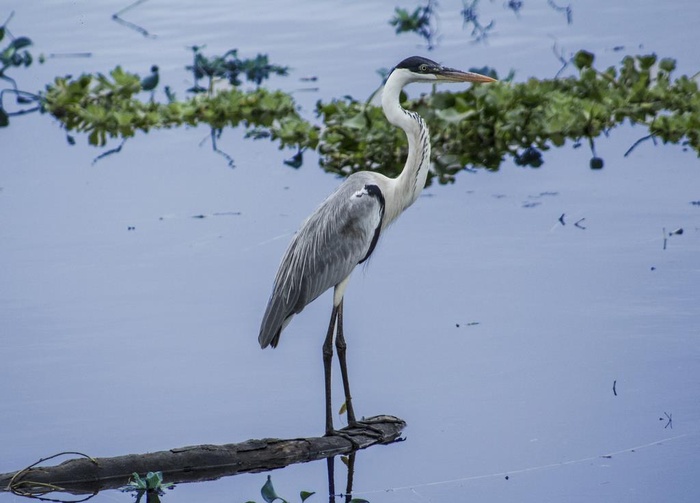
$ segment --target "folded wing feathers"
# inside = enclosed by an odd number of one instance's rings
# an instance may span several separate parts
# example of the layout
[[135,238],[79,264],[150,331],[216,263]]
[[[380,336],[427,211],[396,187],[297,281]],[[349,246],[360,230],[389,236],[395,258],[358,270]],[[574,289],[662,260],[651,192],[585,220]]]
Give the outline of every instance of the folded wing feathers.
[[275,279],[273,290],[261,326],[259,341],[263,348],[271,344],[275,347],[286,321],[327,290],[339,283],[349,275],[357,264],[366,257],[377,229],[381,224],[383,209],[379,198],[371,196],[364,186],[372,181],[370,173],[358,173],[348,178],[335,192],[328,197],[310,217],[306,219],[294,237],[283,257]]

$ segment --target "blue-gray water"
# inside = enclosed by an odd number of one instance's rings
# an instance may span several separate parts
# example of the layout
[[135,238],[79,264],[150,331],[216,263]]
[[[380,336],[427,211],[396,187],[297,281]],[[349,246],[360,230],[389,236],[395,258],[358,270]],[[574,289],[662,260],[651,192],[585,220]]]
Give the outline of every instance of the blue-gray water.
[[[622,154],[646,131],[625,126],[595,143],[607,166],[600,172],[588,170],[588,148],[549,150],[539,171],[506,164],[499,173],[461,173],[453,186],[432,186],[385,236],[368,267],[356,271],[347,292],[345,318],[353,390],[359,415],[393,414],[407,420],[406,442],[360,452],[355,472],[355,494],[373,502],[438,501],[697,501],[700,464],[700,206],[700,164],[694,152],[645,142],[626,158]],[[314,436],[323,430],[323,386],[320,348],[330,310],[330,295],[323,296],[293,320],[276,351],[260,351],[256,334],[280,256],[297,226],[340,181],[318,169],[311,154],[298,172],[281,165],[294,152],[279,152],[273,144],[243,140],[239,131],[226,131],[218,144],[237,160],[233,171],[201,141],[209,133],[203,128],[158,131],[129,140],[122,152],[91,165],[98,152],[79,135],[76,147],[67,146],[64,133],[45,116],[25,116],[0,133],[0,473],[17,469],[58,451],[75,450],[94,456],[109,456],[203,443],[228,443],[252,438]],[[380,84],[375,71],[411,54],[423,54],[455,67],[493,65],[502,75],[514,68],[518,79],[552,77],[561,66],[550,50],[555,42],[569,54],[583,47],[595,53],[601,66],[617,63],[624,54],[651,53],[678,58],[678,73],[695,74],[700,68],[696,2],[576,2],[571,26],[544,1],[528,0],[518,18],[498,3],[481,2],[483,20],[497,19],[488,44],[472,44],[458,17],[461,1],[440,2],[441,42],[430,55],[413,35],[396,36],[388,23],[395,3],[370,1],[149,2],[123,15],[158,36],[148,40],[109,19],[129,1],[4,2],[1,18],[14,9],[11,31],[34,39],[34,53],[92,52],[90,59],[55,59],[14,74],[22,89],[40,89],[56,75],[109,70],[118,64],[144,75],[153,63],[161,67],[161,80],[182,93],[189,85],[190,45],[205,45],[209,55],[237,47],[242,57],[267,52],[273,62],[291,66],[291,77],[274,79],[269,85],[293,91],[309,118],[314,101],[350,94],[364,99]],[[259,501],[265,473],[176,487],[164,501]],[[272,473],[277,492],[292,501],[301,489],[319,491],[312,501],[324,501],[326,470],[324,462],[295,466]],[[112,491],[96,496],[97,501],[131,501],[131,496]],[[307,76],[319,76],[317,92],[302,91]],[[685,229],[663,247],[663,230]],[[1,502],[21,499],[1,494]]]

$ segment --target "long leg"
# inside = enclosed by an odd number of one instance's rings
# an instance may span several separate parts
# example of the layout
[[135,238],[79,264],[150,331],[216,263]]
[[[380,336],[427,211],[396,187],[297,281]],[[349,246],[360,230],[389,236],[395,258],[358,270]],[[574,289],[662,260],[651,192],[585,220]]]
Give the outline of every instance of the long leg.
[[353,483],[354,475],[354,469],[355,463],[356,451],[352,451],[348,456],[348,461],[347,465],[348,469],[347,484],[346,483],[345,502],[350,503],[352,500]]
[[329,503],[335,503],[335,495],[334,472],[334,456],[327,457],[327,466],[329,499]]
[[352,404],[346,361],[346,343],[343,332],[343,300],[341,299],[337,309],[337,327],[336,346],[341,372],[345,396],[345,402],[348,420],[348,424],[352,425],[356,423],[355,413]]
[[325,376],[325,395],[326,417],[326,434],[329,435],[333,432],[332,405],[331,400],[331,366],[333,354],[333,334],[335,330],[336,320],[338,316],[338,307],[334,306],[332,311],[327,334],[323,346],[324,378]]

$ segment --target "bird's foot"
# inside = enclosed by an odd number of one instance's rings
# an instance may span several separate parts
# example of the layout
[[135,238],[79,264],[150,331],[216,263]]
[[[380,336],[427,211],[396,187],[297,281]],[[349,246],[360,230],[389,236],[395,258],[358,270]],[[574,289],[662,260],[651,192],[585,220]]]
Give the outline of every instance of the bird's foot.
[[404,421],[393,416],[382,415],[369,418],[364,418],[360,420],[350,420],[348,425],[340,430],[332,429],[327,429],[325,436],[338,436],[347,440],[352,443],[353,448],[357,449],[361,446],[356,438],[361,438],[361,436],[368,437],[381,442],[385,441],[387,437],[387,433],[379,425],[390,423],[405,425]]
[[381,429],[374,426],[370,422],[362,420],[358,421],[350,422],[347,426],[340,430],[333,429],[326,432],[324,436],[338,436],[347,440],[352,443],[354,449],[360,448],[360,444],[354,437],[358,435],[363,435],[371,438],[375,440],[381,440],[386,435]]
[[330,429],[332,430],[327,430],[324,436],[337,436],[342,438],[348,441],[352,444],[353,449],[356,450],[361,447],[357,440],[353,438],[353,436],[346,431],[340,430]]
[[368,418],[364,418],[359,422],[363,424],[368,424],[368,425],[380,423],[379,424],[389,423],[400,424],[405,424],[405,421],[397,417],[389,415],[379,415]]
[[382,421],[368,421],[363,419],[361,420],[357,420],[350,422],[347,428],[350,429],[357,429],[361,430],[366,434],[371,437],[378,439],[384,437],[384,432],[379,428],[373,426],[373,423],[378,423]]

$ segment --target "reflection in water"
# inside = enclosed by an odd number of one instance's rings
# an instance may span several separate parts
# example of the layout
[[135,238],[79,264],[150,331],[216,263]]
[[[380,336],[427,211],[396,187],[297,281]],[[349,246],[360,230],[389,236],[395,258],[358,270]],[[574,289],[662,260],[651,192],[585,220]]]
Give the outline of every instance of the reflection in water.
[[[158,492],[152,491],[148,490],[150,491],[146,491],[146,503],[161,503],[160,496]],[[135,503],[140,503],[140,502],[142,495],[139,495],[137,498]]]
[[328,484],[329,503],[336,503],[336,496],[342,497],[341,502],[349,503],[352,498],[352,491],[354,471],[354,467],[356,455],[356,451],[354,451],[346,457],[341,457],[341,459],[347,467],[347,473],[345,493],[341,495],[336,495],[335,486],[335,478],[334,465],[335,457],[332,456],[327,458]]
[[[50,493],[58,493],[93,496],[104,490],[113,489],[134,493],[138,503],[146,496],[146,501],[158,502],[164,491],[178,484],[216,480],[223,477],[252,472],[267,472],[294,464],[327,459],[329,500],[335,502],[334,456],[340,456],[347,469],[346,489],[342,495],[348,503],[351,499],[356,451],[375,445],[386,445],[403,440],[400,435],[406,423],[393,416],[375,416],[365,419],[358,427],[346,428],[331,436],[285,439],[273,438],[248,440],[237,444],[211,445],[199,445],[141,454],[130,454],[108,458],[94,458],[78,452],[65,452],[42,459],[19,471],[0,474],[0,492],[9,491],[17,495],[35,498],[43,497]],[[38,464],[62,455],[83,456],[70,459],[57,465],[37,467]],[[277,498],[269,475],[268,480],[261,491],[266,502]],[[152,472],[147,470],[156,465],[162,471]],[[163,472],[167,478],[164,482]]]

